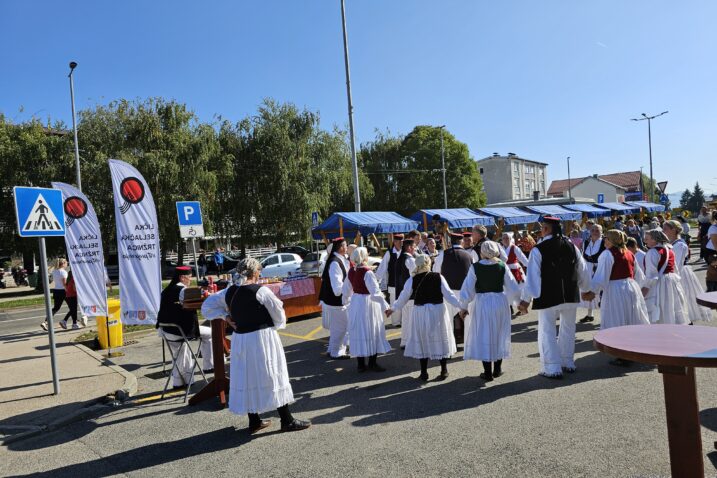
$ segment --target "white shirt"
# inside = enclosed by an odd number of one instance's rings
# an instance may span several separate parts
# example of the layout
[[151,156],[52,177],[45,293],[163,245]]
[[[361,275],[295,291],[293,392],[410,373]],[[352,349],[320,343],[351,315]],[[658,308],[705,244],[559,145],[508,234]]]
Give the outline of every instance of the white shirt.
[[500,246],[501,256],[500,256],[503,261],[507,263],[508,259],[508,255],[510,254],[510,249],[513,248],[514,252],[519,263],[525,267],[527,267],[528,263],[528,258],[524,254],[515,244],[511,244],[508,248],[504,248],[501,242]]
[[[602,291],[607,289],[610,282],[610,278],[614,264],[614,258],[613,254],[610,250],[606,250],[598,257],[598,267],[592,279],[590,289],[588,289],[597,295]],[[634,267],[634,279],[638,284],[642,284],[645,278],[641,267]],[[635,263],[638,259],[635,255]]]
[[[333,261],[330,266],[329,271],[329,276],[332,290],[333,294],[337,296],[340,295],[343,287],[344,278],[343,273],[339,264],[337,261]],[[333,253],[341,262],[344,266],[344,268],[348,273],[349,265],[349,261],[343,256],[338,253]]]
[[65,290],[65,286],[63,283],[63,279],[66,280],[68,276],[68,272],[64,269],[55,269],[52,274],[53,280],[53,285],[52,289],[57,290]]
[[[398,299],[394,302],[392,310],[397,311],[404,307],[408,302],[413,291],[413,283],[414,277],[410,277],[405,284],[403,290]],[[440,276],[441,282],[441,292],[445,301],[457,308],[461,308],[460,300],[450,288],[446,280],[443,276]]]
[[378,281],[382,290],[384,290],[387,288],[388,280],[388,267],[390,260],[390,254],[394,254],[398,258],[402,252],[394,247],[392,247],[390,251],[387,251],[384,255],[380,265],[376,271],[376,278]]
[[[271,316],[275,329],[282,329],[286,327],[286,316],[283,307],[283,302],[267,287],[260,287],[257,292],[256,297],[257,301],[265,307]],[[226,293],[232,287],[230,286],[217,293],[211,295],[203,302],[201,310],[203,317],[208,320],[223,319],[227,316],[231,316],[230,311],[226,304]]]
[[[461,309],[468,310],[470,304],[475,298],[477,294],[475,288],[477,279],[475,273],[475,268],[471,266],[461,288],[460,295],[460,300],[462,305]],[[520,297],[520,287],[509,268],[505,266],[503,286],[504,284],[504,292],[510,304]],[[479,264],[490,265],[496,262],[486,259],[480,259]]]
[[[384,296],[380,288],[375,274],[370,270],[365,273],[364,282],[369,293],[370,299],[380,304],[382,308],[381,310],[385,311],[389,309],[389,305],[385,300]],[[353,288],[350,280],[346,280],[343,285],[342,294],[342,298],[344,305],[349,305],[353,292]]]
[[[531,250],[526,280],[524,286],[521,299],[524,301],[529,302],[533,299],[541,296],[541,288],[542,282],[541,275],[542,255],[539,249],[536,247]],[[590,286],[592,270],[589,270],[579,250],[573,245],[576,255],[576,263],[575,268],[578,279],[578,287],[582,290],[587,290]],[[546,241],[553,237],[549,235],[543,239]]]
[[712,250],[717,250],[712,240],[712,236],[717,235],[717,225],[714,224],[710,226],[710,227],[707,234],[708,242],[707,240],[706,248]]

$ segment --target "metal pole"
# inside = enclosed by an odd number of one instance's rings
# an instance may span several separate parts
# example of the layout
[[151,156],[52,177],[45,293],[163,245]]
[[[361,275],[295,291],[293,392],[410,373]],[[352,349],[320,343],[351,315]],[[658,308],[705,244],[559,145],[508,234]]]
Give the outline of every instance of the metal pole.
[[192,245],[193,257],[195,269],[195,271],[197,279],[197,284],[199,284],[200,277],[199,276],[198,265],[196,251],[195,240],[196,239],[192,238]]
[[567,157],[568,178],[568,195],[569,199],[572,199],[571,192],[571,184],[570,165],[570,156]]
[[74,89],[73,74],[74,68],[78,65],[74,62],[70,62],[70,67],[71,69],[69,74],[71,99],[72,117],[74,140],[75,159],[76,167],[76,179],[77,187],[80,191],[82,190],[81,181],[80,162],[78,142],[78,137],[76,121],[76,116],[74,94]]
[[350,76],[349,55],[347,33],[345,11],[345,0],[341,0],[341,8],[344,50],[345,68],[347,92],[348,108],[351,155],[353,172],[353,184],[355,199],[355,211],[360,213],[361,207],[357,160],[354,130],[352,98],[351,89]]
[[649,152],[650,174],[650,199],[653,204],[654,202],[654,191],[653,168],[652,154],[651,145],[651,118],[648,118],[648,136]]
[[445,156],[444,145],[444,140],[443,133],[445,126],[440,126],[441,153],[442,169],[443,185],[444,209],[448,208],[447,194],[446,179]]
[[52,311],[50,303],[49,282],[48,276],[45,240],[44,236],[39,238],[41,279],[43,282],[43,286],[45,302],[45,311],[49,337],[50,355],[53,380],[54,395],[58,395],[60,391],[59,375],[57,367],[56,350],[54,332],[54,327]]

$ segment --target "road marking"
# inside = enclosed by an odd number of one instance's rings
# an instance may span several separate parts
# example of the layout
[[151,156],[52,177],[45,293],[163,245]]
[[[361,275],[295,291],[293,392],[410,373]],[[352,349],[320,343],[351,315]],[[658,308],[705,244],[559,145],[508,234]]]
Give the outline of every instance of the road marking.
[[323,326],[319,326],[304,336],[307,339],[313,338],[315,335],[323,329]]
[[393,332],[391,333],[386,335],[386,339],[387,338],[399,337],[401,334],[401,332]]
[[11,322],[26,320],[33,320],[42,318],[46,318],[45,314],[40,316],[37,316],[29,317],[14,319],[4,320],[0,320],[0,323],[4,323]]
[[286,332],[280,331],[279,334],[283,336],[305,340],[311,341],[315,341],[323,343],[328,343],[328,340],[325,338],[308,338],[304,336],[293,334]]

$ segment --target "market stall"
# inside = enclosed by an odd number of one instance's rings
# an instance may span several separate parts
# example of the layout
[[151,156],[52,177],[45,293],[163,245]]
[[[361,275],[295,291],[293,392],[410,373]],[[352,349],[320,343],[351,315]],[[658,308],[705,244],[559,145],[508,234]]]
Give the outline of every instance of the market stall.
[[418,229],[422,231],[428,231],[431,226],[433,215],[439,215],[444,222],[445,220],[451,229],[461,229],[470,228],[476,224],[480,224],[486,226],[495,226],[495,221],[494,217],[483,215],[467,208],[455,208],[451,209],[421,209],[411,216],[411,220],[417,221],[419,225]]
[[639,207],[630,206],[625,203],[609,202],[607,203],[601,203],[597,204],[598,207],[610,210],[612,213],[612,215],[616,215],[635,214],[641,212]]
[[563,221],[580,221],[582,218],[582,213],[580,212],[567,209],[559,205],[532,205],[530,206],[525,206],[526,209],[532,212],[540,214],[541,218],[547,216],[557,217]]
[[318,226],[312,229],[312,235],[314,239],[328,241],[337,237],[343,237],[350,238],[357,242],[359,237],[373,237],[375,240],[375,234],[383,234],[404,233],[418,228],[418,222],[404,217],[394,212],[336,212]]
[[562,207],[570,210],[579,212],[583,214],[588,218],[592,219],[610,216],[612,213],[609,209],[599,208],[590,204],[567,204]]
[[540,214],[531,213],[516,207],[487,207],[477,210],[497,219],[497,232],[501,234],[503,227],[508,225],[513,226],[526,225],[538,222],[540,218]]
[[627,201],[623,204],[629,205],[627,206],[637,207],[649,213],[655,213],[664,212],[667,208],[663,205],[650,202],[646,201]]

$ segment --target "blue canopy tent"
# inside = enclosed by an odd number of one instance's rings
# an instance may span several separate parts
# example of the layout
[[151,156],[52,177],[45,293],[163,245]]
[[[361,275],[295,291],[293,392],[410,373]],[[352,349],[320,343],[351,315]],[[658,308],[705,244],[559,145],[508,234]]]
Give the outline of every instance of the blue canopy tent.
[[469,228],[476,224],[480,224],[486,226],[491,226],[495,225],[494,217],[482,215],[468,208],[456,208],[452,209],[421,209],[410,217],[419,223],[419,230],[425,231],[428,230],[432,221],[432,216],[437,215],[447,222],[449,227],[453,229]]
[[610,202],[606,203],[600,203],[596,205],[602,208],[606,208],[618,214],[632,214],[640,212],[640,208],[636,207],[630,206],[624,203]]
[[487,207],[485,208],[480,208],[479,211],[500,219],[502,219],[505,225],[511,225],[528,224],[538,222],[541,215],[528,212],[515,207]]
[[558,205],[541,205],[539,206],[525,206],[525,208],[533,212],[538,213],[542,216],[551,216],[556,217],[564,221],[580,221],[583,213],[566,209]]
[[404,233],[417,228],[419,224],[394,212],[338,212],[333,214],[317,227],[312,229],[312,237],[317,240],[324,239],[331,239],[342,236],[354,237],[359,231],[364,238],[372,234],[387,233]]
[[664,212],[666,208],[664,205],[652,203],[647,201],[628,201],[630,202],[625,202],[625,204],[643,209],[647,212]]
[[569,204],[562,206],[571,210],[586,214],[588,218],[596,218],[603,217],[611,215],[611,211],[607,209],[599,208],[589,204]]

